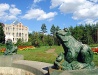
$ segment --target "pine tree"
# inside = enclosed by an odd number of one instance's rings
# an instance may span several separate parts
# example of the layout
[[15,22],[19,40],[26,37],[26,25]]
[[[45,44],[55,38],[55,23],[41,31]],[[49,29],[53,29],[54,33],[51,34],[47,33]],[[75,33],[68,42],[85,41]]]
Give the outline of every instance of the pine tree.
[[5,43],[5,35],[3,29],[4,24],[2,23],[0,23],[0,43]]
[[45,33],[47,32],[47,29],[45,24],[42,24],[41,29],[42,32]]
[[53,25],[55,24],[53,24],[50,30],[51,34],[53,34],[53,37],[55,35],[56,31],[56,27]]

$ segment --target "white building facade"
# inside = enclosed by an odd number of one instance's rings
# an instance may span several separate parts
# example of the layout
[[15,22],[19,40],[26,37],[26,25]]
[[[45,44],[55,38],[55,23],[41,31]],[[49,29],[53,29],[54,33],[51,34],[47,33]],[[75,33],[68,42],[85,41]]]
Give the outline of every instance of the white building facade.
[[9,24],[5,24],[3,30],[4,28],[5,38],[5,42],[7,39],[11,39],[13,42],[13,43],[17,43],[17,40],[20,39],[24,42],[28,42],[28,27],[24,26],[23,24],[18,22],[17,24],[11,23],[13,24],[7,25]]

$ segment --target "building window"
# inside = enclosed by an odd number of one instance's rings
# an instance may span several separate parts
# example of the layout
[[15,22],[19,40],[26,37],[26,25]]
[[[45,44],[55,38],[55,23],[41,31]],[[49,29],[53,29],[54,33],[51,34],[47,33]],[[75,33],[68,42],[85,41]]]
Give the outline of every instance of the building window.
[[28,34],[25,34],[25,38],[27,35]]
[[15,28],[13,26],[13,32]]
[[17,40],[18,42],[18,37]]
[[16,37],[18,37],[18,33],[16,33]]
[[21,33],[19,33],[19,37],[21,37]]
[[23,32],[22,35],[23,36],[24,36]]
[[18,29],[21,30],[21,28]]
[[13,35],[14,37],[14,32]]

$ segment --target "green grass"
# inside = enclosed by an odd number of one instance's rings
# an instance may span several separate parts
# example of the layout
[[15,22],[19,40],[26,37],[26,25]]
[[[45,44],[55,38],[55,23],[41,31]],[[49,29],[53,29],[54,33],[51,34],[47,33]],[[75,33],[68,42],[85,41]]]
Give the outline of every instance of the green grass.
[[94,59],[93,60],[96,66],[97,65],[98,67],[98,55],[94,54]]
[[46,51],[50,49],[55,49],[55,53],[58,54],[63,51],[62,47],[60,46],[52,46],[51,48],[48,46],[41,46],[43,47],[33,49],[31,50],[18,51],[18,54],[20,54],[24,55],[24,58],[25,60],[38,61],[50,63],[53,63],[57,56],[53,53],[47,53]]
[[90,44],[92,45],[88,45],[91,47],[98,47],[98,44]]

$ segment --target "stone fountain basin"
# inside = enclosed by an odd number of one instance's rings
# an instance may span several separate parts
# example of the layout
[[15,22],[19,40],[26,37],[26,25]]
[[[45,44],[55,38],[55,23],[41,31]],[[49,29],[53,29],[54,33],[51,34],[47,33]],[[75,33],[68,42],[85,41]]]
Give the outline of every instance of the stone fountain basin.
[[12,67],[13,67],[25,70],[30,72],[36,75],[44,75],[48,74],[48,67],[54,65],[52,64],[42,62],[34,61],[20,60],[18,61],[13,62]]
[[13,62],[11,66],[9,67],[0,67],[0,75],[44,75],[48,74],[48,66],[52,66],[52,64],[42,62],[34,61],[20,60]]

